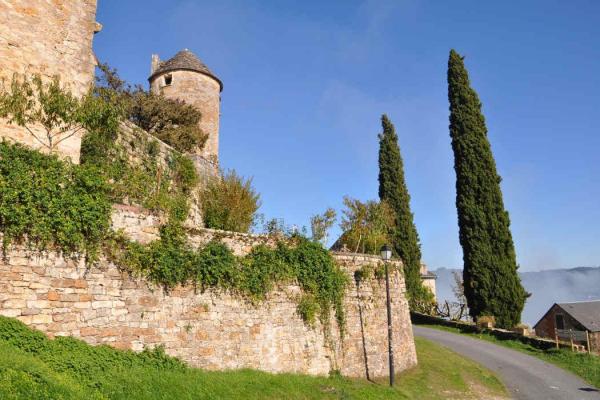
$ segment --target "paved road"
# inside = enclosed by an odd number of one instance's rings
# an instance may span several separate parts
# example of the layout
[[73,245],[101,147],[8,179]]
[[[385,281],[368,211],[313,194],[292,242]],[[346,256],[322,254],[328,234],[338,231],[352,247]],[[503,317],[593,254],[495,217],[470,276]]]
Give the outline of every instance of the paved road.
[[529,355],[488,342],[471,338],[466,336],[424,327],[414,326],[413,330],[415,335],[438,343],[462,355],[475,361],[493,371],[499,376],[511,394],[513,398],[521,400],[577,400],[600,399],[600,391],[596,389],[571,373]]

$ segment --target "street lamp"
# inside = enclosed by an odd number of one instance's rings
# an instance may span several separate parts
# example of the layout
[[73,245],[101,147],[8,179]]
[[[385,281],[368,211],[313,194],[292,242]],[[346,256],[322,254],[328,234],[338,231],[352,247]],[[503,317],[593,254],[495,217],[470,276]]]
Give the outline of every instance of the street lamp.
[[388,342],[389,364],[389,374],[390,386],[394,386],[394,362],[392,342],[392,318],[391,309],[390,294],[389,283],[388,262],[391,258],[392,254],[392,248],[386,243],[380,250],[381,257],[384,262],[386,285],[387,318],[388,324]]

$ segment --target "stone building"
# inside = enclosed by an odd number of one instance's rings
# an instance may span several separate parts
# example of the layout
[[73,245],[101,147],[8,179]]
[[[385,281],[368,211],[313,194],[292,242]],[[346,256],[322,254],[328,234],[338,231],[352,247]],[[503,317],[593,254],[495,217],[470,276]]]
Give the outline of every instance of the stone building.
[[168,98],[182,100],[198,109],[202,115],[199,124],[203,132],[208,135],[207,141],[202,149],[197,149],[193,155],[197,164],[206,161],[218,166],[220,103],[220,94],[224,86],[219,78],[209,70],[207,66],[201,61],[188,49],[184,49],[167,61],[161,61],[158,55],[152,55],[151,74],[149,78],[150,90],[156,94],[161,94]]
[[436,285],[437,275],[434,273],[429,271],[426,264],[421,263],[420,274],[422,283],[425,287],[429,289],[436,299]]
[[[94,71],[96,60],[92,50],[93,35],[101,29],[101,25],[96,22],[96,0],[52,0],[0,0],[0,80],[9,85],[14,73],[20,76],[38,74],[47,80],[58,75],[62,81],[74,94],[81,95],[87,91],[94,78]],[[24,129],[0,120],[0,137],[25,144],[37,149],[43,150],[44,146],[38,142]],[[65,157],[70,157],[73,162],[78,162],[82,133],[70,137],[57,147],[57,153]]]
[[582,345],[596,353],[600,353],[600,300],[595,301],[588,301],[565,303],[555,303],[534,326],[535,331],[537,336],[552,339],[557,338],[567,342],[572,339],[575,344]]

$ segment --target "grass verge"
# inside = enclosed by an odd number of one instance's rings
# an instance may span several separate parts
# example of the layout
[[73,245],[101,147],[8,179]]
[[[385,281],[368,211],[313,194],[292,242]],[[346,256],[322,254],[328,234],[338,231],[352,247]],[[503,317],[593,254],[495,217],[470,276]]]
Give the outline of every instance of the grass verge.
[[104,346],[93,347],[73,338],[48,339],[44,334],[30,329],[15,319],[0,317],[0,398],[4,400],[21,399],[219,399],[420,399],[449,399],[503,398],[506,394],[503,385],[490,371],[450,351],[423,339],[416,338],[419,367],[398,375],[396,388],[388,388],[385,378],[374,383],[361,379],[351,379],[340,377],[315,377],[293,374],[271,374],[250,370],[211,372],[187,367],[177,360],[164,354],[160,349],[138,353],[117,350]]
[[457,328],[445,326],[429,324],[418,324],[422,326],[469,336],[490,342],[519,351],[551,363],[569,371],[575,374],[596,387],[600,389],[600,357],[583,353],[575,353],[565,349],[556,349],[542,350],[516,340],[501,339],[486,333],[477,333],[465,332]]

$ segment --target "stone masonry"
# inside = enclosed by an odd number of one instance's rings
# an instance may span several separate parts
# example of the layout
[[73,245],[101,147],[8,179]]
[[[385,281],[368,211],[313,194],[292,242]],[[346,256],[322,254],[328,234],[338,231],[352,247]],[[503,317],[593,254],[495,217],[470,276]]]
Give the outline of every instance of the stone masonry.
[[202,115],[199,125],[203,132],[208,135],[208,139],[203,149],[196,151],[195,155],[214,164],[218,164],[219,139],[220,93],[222,89],[222,82],[192,53],[187,49],[178,53],[171,59],[164,62],[160,61],[157,55],[153,56],[151,75],[149,79],[151,91],[156,94],[161,94],[168,98],[177,99],[192,105],[200,111]]
[[[265,301],[254,305],[234,295],[213,290],[202,291],[193,287],[179,287],[169,292],[128,275],[106,261],[88,269],[81,263],[66,260],[54,253],[29,253],[23,247],[11,247],[6,260],[0,263],[0,314],[18,319],[30,326],[45,332],[51,337],[69,335],[81,338],[91,344],[106,344],[123,349],[141,350],[145,347],[164,345],[168,354],[176,356],[194,366],[215,370],[242,368],[253,368],[271,372],[290,372],[325,375],[334,369],[347,376],[375,378],[387,374],[387,340],[384,283],[374,280],[350,285],[343,301],[347,319],[345,337],[341,340],[336,324],[331,322],[329,340],[319,323],[313,328],[306,325],[296,313],[296,300],[300,294],[300,288],[293,284],[282,285],[272,292]],[[416,365],[416,357],[402,274],[395,273],[391,276],[395,359],[397,372]],[[336,259],[352,279],[355,270],[363,265],[379,263],[377,257],[351,254],[336,254]]]
[[[96,0],[0,0],[0,80],[9,85],[14,74],[31,76],[36,73],[47,79],[58,75],[74,94],[81,95],[86,92],[93,80],[96,62],[92,49],[92,40],[94,33],[102,29],[95,19],[96,9]],[[23,129],[0,120],[0,137],[26,144],[34,148],[43,147],[29,134]],[[74,163],[79,161],[81,135],[75,135],[59,145],[58,152],[61,156],[70,157]]]
[[[30,252],[26,246],[14,245],[8,249],[0,264],[0,315],[16,318],[52,337],[69,335],[80,338],[91,344],[107,344],[119,348],[136,350],[164,345],[167,353],[178,357],[193,366],[211,369],[253,368],[273,372],[292,372],[325,375],[335,369],[348,376],[373,378],[386,375],[388,370],[385,295],[385,284],[373,278],[360,282],[354,282],[355,270],[380,263],[378,257],[346,253],[334,253],[334,257],[350,280],[343,303],[346,317],[345,335],[341,337],[334,318],[326,325],[307,326],[297,313],[297,304],[301,291],[297,284],[290,282],[278,286],[261,303],[253,304],[233,294],[211,289],[204,291],[192,286],[180,287],[167,291],[120,270],[105,259],[92,266],[66,259],[54,252]],[[92,83],[95,61],[91,48],[93,34],[101,28],[95,21],[96,0],[0,0],[0,78],[11,79],[13,73],[26,74],[40,73],[45,79],[58,74],[76,95],[82,95]],[[152,91],[193,104],[202,112],[201,128],[210,135],[204,151],[188,155],[195,161],[200,177],[205,180],[216,174],[218,163],[218,138],[221,83],[193,54],[186,50],[162,64],[156,57],[150,82]],[[391,276],[395,360],[397,372],[412,367],[417,362],[402,273],[394,272]],[[217,239],[229,246],[236,255],[243,256],[258,244],[274,245],[276,239],[262,235],[251,235],[204,229],[199,204],[200,199],[192,198],[191,211],[185,224],[191,245],[198,247]],[[113,205],[112,227],[142,244],[157,240],[160,225],[164,223],[164,216],[153,214],[135,204]],[[122,123],[118,136],[132,163],[140,162],[144,145],[149,139],[158,141],[158,153],[155,162],[166,166],[173,149],[129,123]],[[31,137],[20,129],[0,121],[0,136],[38,148]],[[78,163],[81,136],[63,142],[57,153]]]

